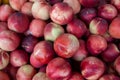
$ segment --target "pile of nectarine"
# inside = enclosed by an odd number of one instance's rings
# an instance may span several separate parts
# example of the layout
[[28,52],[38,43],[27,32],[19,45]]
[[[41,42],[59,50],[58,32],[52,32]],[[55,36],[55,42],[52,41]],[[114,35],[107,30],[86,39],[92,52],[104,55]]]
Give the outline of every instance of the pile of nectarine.
[[0,0],[0,80],[120,80],[120,0]]

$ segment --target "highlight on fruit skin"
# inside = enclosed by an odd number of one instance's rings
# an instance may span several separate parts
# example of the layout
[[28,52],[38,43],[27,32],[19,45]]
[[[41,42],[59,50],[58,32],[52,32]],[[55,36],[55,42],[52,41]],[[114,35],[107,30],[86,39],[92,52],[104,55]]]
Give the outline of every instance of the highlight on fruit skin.
[[69,33],[63,33],[65,34],[61,34],[54,42],[54,49],[57,55],[59,55],[61,57],[65,58],[69,58],[73,56],[79,48],[79,42],[78,38],[74,35]]
[[99,79],[100,75],[101,77],[105,71],[105,66],[103,62],[103,61],[98,58],[92,56],[88,56],[90,57],[86,57],[85,60],[84,58],[80,64],[81,73],[85,79],[91,80],[95,80]]
[[58,24],[63,25],[67,24],[68,23],[73,19],[73,13],[74,15],[73,10],[67,3],[58,2],[60,3],[57,3],[51,7],[50,13],[50,17],[52,21]]

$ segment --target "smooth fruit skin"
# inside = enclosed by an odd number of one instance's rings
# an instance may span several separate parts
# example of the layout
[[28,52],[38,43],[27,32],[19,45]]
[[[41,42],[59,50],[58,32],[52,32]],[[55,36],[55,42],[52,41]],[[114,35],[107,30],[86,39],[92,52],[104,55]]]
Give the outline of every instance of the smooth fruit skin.
[[13,51],[14,50],[19,46],[20,42],[20,38],[17,33],[14,32],[10,30],[5,30],[1,32],[0,33],[0,48],[6,51]]
[[115,59],[114,63],[114,67],[115,69],[118,73],[120,76],[120,56],[119,56]]
[[21,45],[24,50],[29,53],[32,53],[35,45],[38,43],[38,38],[35,37],[31,35],[28,35],[22,39],[22,41]]
[[3,71],[0,71],[0,80],[10,80],[9,76],[8,75],[8,74]]
[[113,43],[109,43],[107,49],[101,53],[101,55],[104,61],[109,62],[113,62],[120,54],[120,52],[117,46]]
[[44,20],[48,20],[50,16],[49,12],[51,8],[51,5],[50,5],[46,2],[43,0],[41,1],[37,0],[39,1],[35,1],[32,6],[32,10],[31,8],[33,17],[39,19]]
[[44,36],[45,40],[51,41],[55,41],[57,37],[58,37],[65,32],[63,26],[60,25],[53,22],[51,22],[47,24],[44,29]]
[[47,73],[41,72],[36,73],[33,77],[32,80],[50,80],[46,74]]
[[48,62],[54,58],[54,51],[52,43],[48,41],[41,41],[39,42],[35,45],[33,53],[32,53],[39,62],[43,64],[48,64]]
[[86,48],[86,42],[84,40],[80,39],[79,42],[79,46],[80,44],[79,48],[76,53],[72,56],[73,59],[77,61],[81,61],[88,56],[88,52]]
[[29,30],[30,34],[38,38],[41,37],[45,36],[44,35],[44,29],[47,23],[43,20],[39,19],[33,19],[30,24],[29,26]]
[[108,20],[112,20],[113,19],[117,16],[118,12],[116,8],[117,7],[115,7],[111,4],[103,4],[105,5],[100,5],[102,6],[98,7],[98,15],[103,18]]
[[58,24],[63,25],[67,24],[68,23],[72,20],[73,16],[74,12],[73,14],[73,10],[67,3],[63,3],[61,2],[59,3],[55,3],[57,4],[53,5],[50,11],[50,17],[52,21]]
[[115,75],[111,73],[112,74],[106,74],[100,77],[99,80],[120,80],[120,77]]
[[97,18],[92,19],[89,25],[89,29],[92,34],[96,34],[103,35],[107,32],[108,28],[108,24],[107,20],[104,19],[99,17],[95,17]]
[[20,11],[21,8],[26,1],[27,3],[27,0],[9,0],[9,3],[12,8],[17,11]]
[[32,11],[31,10],[33,3],[31,2],[25,2],[22,7],[21,10],[21,12],[29,16],[32,16]]
[[14,12],[8,19],[8,27],[9,29],[14,31],[18,33],[24,33],[29,27],[29,20],[28,16],[20,12]]
[[82,20],[86,23],[89,24],[91,20],[97,16],[97,10],[94,8],[85,8],[81,9],[81,11],[79,12],[79,16],[81,20]]
[[76,18],[74,19],[68,23],[66,28],[67,32],[73,34],[78,38],[81,38],[84,34],[85,36],[85,34],[87,30],[86,24],[82,21],[79,19]]
[[111,0],[111,4],[113,4],[118,10],[120,13],[120,0]]
[[36,58],[33,53],[32,55],[31,53],[30,58],[30,64],[35,68],[40,68],[40,67],[44,65],[41,63],[40,62],[37,58],[36,60]]
[[85,7],[94,7],[98,5],[99,1],[100,0],[79,0],[81,5]]
[[6,22],[0,22],[0,32],[5,31],[3,30],[8,30],[8,26]]
[[71,0],[64,0],[62,1],[66,3],[71,7],[72,7],[74,14],[75,14],[79,13],[81,9],[81,5],[79,1],[80,0],[73,0],[75,1]]
[[9,64],[8,63],[7,67],[2,70],[3,71],[7,73],[9,75],[10,79],[11,80],[16,80],[16,74],[19,67],[14,67],[13,65]]
[[71,80],[84,80],[83,76],[79,73],[77,72],[73,72],[70,78],[68,79]]
[[60,57],[55,57],[57,58],[52,59],[48,64],[46,68],[46,73],[48,77],[52,80],[63,80],[68,77],[70,76],[71,72],[71,65],[64,59]]
[[119,16],[115,18],[114,18],[110,24],[109,27],[109,33],[113,38],[120,39],[120,30],[119,32],[120,28],[120,25],[119,27],[120,23],[120,16]]
[[91,56],[89,57],[88,57],[83,60],[82,61],[80,65],[81,72],[84,78],[88,80],[96,80],[103,74],[105,70],[105,66],[103,62],[99,59],[95,57]]
[[17,71],[16,76],[17,80],[32,80],[32,77],[35,75],[36,71],[34,67],[28,64],[27,64],[25,65],[24,65],[20,67],[19,68]]
[[0,20],[3,21],[7,21],[10,15],[12,15],[14,11],[11,7],[10,5],[6,4],[2,5],[0,7]]
[[28,63],[29,57],[27,52],[21,49],[17,49],[13,51],[10,53],[10,63],[15,67],[19,67]]
[[54,41],[54,49],[57,55],[58,55],[64,58],[69,58],[73,56],[79,48],[79,42],[77,38],[72,34],[68,33],[65,33],[61,35]]
[[107,42],[104,37],[103,37],[99,35],[90,35],[87,40],[87,48],[89,52],[93,55],[98,55],[99,54],[107,48]]

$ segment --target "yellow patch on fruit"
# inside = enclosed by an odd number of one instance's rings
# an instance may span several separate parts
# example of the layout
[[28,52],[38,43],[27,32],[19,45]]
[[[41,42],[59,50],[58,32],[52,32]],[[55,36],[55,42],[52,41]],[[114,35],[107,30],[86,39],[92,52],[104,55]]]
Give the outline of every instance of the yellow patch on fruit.
[[9,4],[9,0],[2,0],[2,3],[5,4]]
[[0,6],[2,2],[2,1],[3,0],[0,0]]

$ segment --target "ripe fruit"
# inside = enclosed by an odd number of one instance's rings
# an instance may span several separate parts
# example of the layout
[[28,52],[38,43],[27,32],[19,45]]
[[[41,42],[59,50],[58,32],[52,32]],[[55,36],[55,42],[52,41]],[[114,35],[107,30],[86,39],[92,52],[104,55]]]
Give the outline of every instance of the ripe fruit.
[[15,10],[20,11],[20,10],[23,5],[27,0],[18,0],[20,1],[16,0],[9,0],[10,6]]
[[98,55],[99,54],[107,48],[107,42],[102,36],[98,35],[90,35],[87,40],[87,48],[89,52],[93,55]]
[[95,57],[91,57],[93,56],[89,57],[88,57],[83,60],[80,65],[81,72],[84,78],[90,80],[96,80],[103,74],[105,70],[105,66],[103,62],[99,59]]
[[14,50],[14,51],[10,53],[10,63],[15,67],[19,67],[28,63],[28,58],[29,60],[28,56],[27,52],[26,52],[23,50],[19,50],[21,49],[17,50]]
[[35,1],[32,6],[32,10],[31,8],[33,17],[39,19],[44,20],[48,20],[50,16],[49,11],[51,7],[47,2],[43,1]]
[[32,78],[35,74],[36,72],[35,68],[28,64],[27,64],[25,65],[24,65],[20,67],[19,68],[17,71],[16,76],[17,80],[32,80]]
[[36,37],[43,37],[44,35],[44,29],[46,25],[46,22],[40,19],[33,19],[30,24],[29,29],[30,34]]
[[55,3],[57,4],[53,5],[50,11],[50,17],[52,21],[58,24],[63,25],[67,24],[68,23],[72,20],[74,12],[73,14],[73,12],[72,8],[66,3]]
[[44,29],[44,36],[45,40],[54,41],[55,41],[57,37],[58,37],[62,34],[64,33],[64,29],[61,25],[51,22],[47,24]]
[[16,12],[12,14],[8,19],[8,27],[9,29],[14,31],[18,33],[22,33],[26,31],[28,29],[29,25],[29,21],[28,17],[24,14],[20,12]]
[[112,37],[118,39],[120,39],[120,30],[119,32],[120,26],[119,27],[120,21],[119,23],[120,19],[120,16],[119,16],[115,18],[114,18],[110,24],[109,27],[109,32]]
[[52,59],[48,64],[46,69],[46,73],[49,78],[53,80],[59,80],[57,79],[63,80],[69,77],[71,73],[71,67],[69,63],[64,59],[59,57]]
[[9,30],[5,30],[1,32],[0,33],[0,48],[6,51],[13,51],[14,50],[19,46],[20,42],[20,38],[17,33],[14,32]]
[[41,41],[39,42],[35,45],[33,53],[32,53],[39,62],[43,64],[43,65],[48,63],[48,62],[54,58],[54,52],[52,43],[48,41]]
[[114,19],[117,15],[118,14],[117,10],[113,5],[109,4],[103,4],[105,5],[101,5],[98,9],[98,15],[103,18],[109,20],[110,20]]
[[67,24],[67,28],[66,28],[68,33],[74,34],[77,38],[81,38],[84,34],[85,36],[85,34],[87,30],[87,28],[84,22],[79,19],[76,18],[74,19],[70,22]]
[[92,20],[89,25],[89,29],[92,34],[97,34],[102,35],[106,33],[108,29],[108,23],[105,19],[98,17],[97,17],[93,19]]
[[94,7],[98,5],[99,1],[100,0],[79,0],[81,5],[85,7]]
[[60,56],[64,58],[69,58],[73,56],[79,48],[79,42],[77,38],[73,35],[69,33],[65,33],[61,35],[55,40],[54,45],[54,49],[58,56]]

